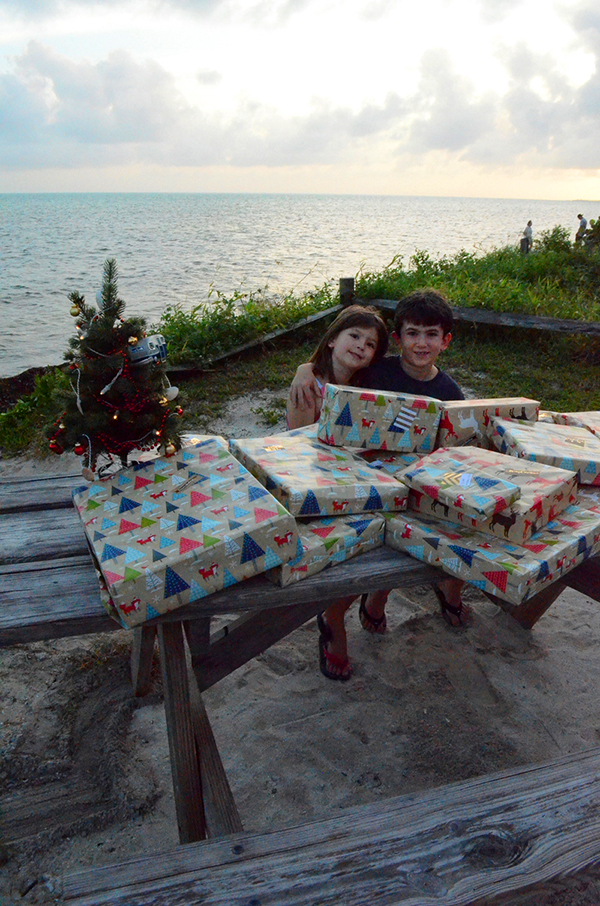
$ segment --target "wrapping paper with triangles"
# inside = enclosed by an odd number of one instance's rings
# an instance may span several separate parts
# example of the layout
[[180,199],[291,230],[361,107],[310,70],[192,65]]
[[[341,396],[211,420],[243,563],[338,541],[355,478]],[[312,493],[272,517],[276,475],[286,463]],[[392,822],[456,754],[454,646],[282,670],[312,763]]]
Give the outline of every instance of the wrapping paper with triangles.
[[546,588],[600,549],[600,514],[575,505],[569,507],[544,529],[533,536],[521,546],[483,534],[474,529],[409,512],[386,517],[386,544],[440,569],[506,601],[518,605]]
[[553,413],[553,417],[556,424],[566,425],[579,427],[587,429],[596,436],[600,438],[600,411],[585,411],[581,412]]
[[326,384],[318,426],[318,438],[331,446],[343,446],[404,452],[429,452],[433,450],[442,407],[441,401],[435,399],[332,384]]
[[537,421],[540,404],[537,400],[518,398],[497,398],[444,401],[435,447],[450,447],[467,445],[486,448],[493,447],[487,432],[492,416],[531,421]]
[[328,567],[345,561],[360,554],[383,545],[384,539],[384,520],[381,514],[366,513],[362,515],[355,515],[339,517],[327,517],[307,522],[298,522],[298,544],[296,557],[287,563],[266,573],[267,577],[277,585],[286,586],[316,574]]
[[[461,510],[465,515],[477,518],[484,517],[488,518],[504,510],[521,496],[521,488],[505,475],[501,474],[495,464],[486,465],[484,459],[476,454],[470,461],[454,455],[450,449],[442,449],[423,458],[400,473],[397,478],[414,490],[425,494],[443,505]],[[503,457],[509,461],[511,457]]]
[[499,452],[577,472],[579,484],[600,484],[600,439],[584,428],[539,422],[535,423],[521,422],[492,417],[490,437]]
[[229,441],[233,453],[266,488],[295,516],[309,518],[355,514],[377,511],[397,511],[406,508],[408,489],[392,477],[360,462],[350,451],[328,446],[297,431],[261,438],[244,438]]
[[124,626],[131,627],[282,564],[297,554],[297,538],[295,520],[233,456],[217,437],[183,448],[172,457],[164,457],[120,471],[108,480],[76,489],[73,497],[97,566],[103,576],[110,598],[109,613]]
[[383,471],[390,475],[394,476],[403,471],[408,466],[420,459],[421,454],[413,453],[404,454],[400,453],[378,450],[359,450],[353,449],[354,455],[362,462],[366,463],[372,468]]
[[502,477],[519,486],[521,497],[489,518],[468,516],[463,508],[451,507],[422,489],[410,491],[408,508],[423,515],[437,516],[457,524],[467,525],[480,531],[520,544],[541,529],[567,507],[578,502],[577,473],[528,461],[480,448],[463,447],[439,450],[422,459],[422,463],[430,462],[440,468],[450,468],[459,476],[461,469],[473,472],[484,470],[485,474]]

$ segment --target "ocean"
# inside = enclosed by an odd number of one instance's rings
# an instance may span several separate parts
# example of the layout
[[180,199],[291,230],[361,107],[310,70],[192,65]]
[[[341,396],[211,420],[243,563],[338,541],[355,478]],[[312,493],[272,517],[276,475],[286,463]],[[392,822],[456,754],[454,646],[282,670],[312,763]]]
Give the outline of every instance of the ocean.
[[60,363],[74,327],[68,294],[77,289],[92,303],[101,285],[103,263],[110,256],[118,260],[120,294],[127,304],[126,314],[145,316],[151,325],[169,304],[190,308],[207,300],[211,294],[263,289],[272,295],[306,291],[364,271],[380,271],[398,254],[407,263],[416,250],[426,250],[433,256],[452,255],[462,249],[479,254],[507,244],[518,244],[527,220],[533,219],[534,237],[560,223],[575,233],[579,211],[589,218],[597,215],[597,202],[520,200],[393,196],[239,194],[0,194],[0,376],[14,375],[32,366]]

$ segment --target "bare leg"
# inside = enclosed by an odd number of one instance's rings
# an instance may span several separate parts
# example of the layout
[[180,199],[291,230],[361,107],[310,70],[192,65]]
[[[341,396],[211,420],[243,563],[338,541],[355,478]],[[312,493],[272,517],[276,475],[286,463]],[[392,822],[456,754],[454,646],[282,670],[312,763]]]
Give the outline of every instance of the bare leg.
[[462,602],[462,590],[464,586],[464,581],[454,577],[448,576],[438,583],[436,587],[438,592],[440,592],[447,605],[446,609],[438,593],[438,596],[444,617],[451,626],[455,628],[467,625],[472,619],[472,613],[470,608]]
[[324,611],[322,618],[326,628],[326,635],[320,644],[325,648],[325,664],[321,663],[321,669],[328,678],[337,678],[348,679],[352,674],[352,668],[348,660],[347,639],[345,624],[345,614],[355,599],[355,596],[348,596],[338,600]]
[[387,626],[385,616],[385,609],[390,591],[388,590],[371,592],[361,598],[361,607],[359,613],[361,624],[365,630],[375,634],[382,634],[386,632]]

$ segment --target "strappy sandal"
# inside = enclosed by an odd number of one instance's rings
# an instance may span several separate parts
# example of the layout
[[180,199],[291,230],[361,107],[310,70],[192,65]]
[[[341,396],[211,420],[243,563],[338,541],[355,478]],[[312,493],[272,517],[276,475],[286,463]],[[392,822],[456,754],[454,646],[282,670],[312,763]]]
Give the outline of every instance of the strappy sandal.
[[379,618],[373,617],[366,608],[366,602],[368,597],[368,593],[361,595],[359,610],[359,618],[363,629],[373,634],[385,634],[387,627],[387,622],[385,613]]
[[452,628],[465,628],[471,621],[471,613],[469,608],[464,606],[462,600],[458,606],[452,605],[448,602],[443,592],[439,586],[432,586],[435,594],[438,599],[443,617]]
[[[353,671],[348,658],[343,658],[328,651],[327,646],[333,637],[331,629],[324,621],[320,613],[317,617],[317,623],[319,631],[319,662],[320,670],[325,677],[332,680],[345,682],[351,678]],[[336,671],[331,670],[330,667],[336,668]]]

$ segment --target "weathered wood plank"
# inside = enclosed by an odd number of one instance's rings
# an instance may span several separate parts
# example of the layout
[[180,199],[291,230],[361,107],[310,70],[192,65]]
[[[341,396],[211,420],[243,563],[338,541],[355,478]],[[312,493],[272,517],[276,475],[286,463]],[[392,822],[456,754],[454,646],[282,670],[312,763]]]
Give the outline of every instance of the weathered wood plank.
[[188,843],[206,838],[206,826],[202,795],[201,767],[196,746],[190,703],[189,673],[186,658],[182,624],[178,623],[159,625],[158,632],[166,718],[173,783],[180,842]]
[[136,697],[143,697],[149,693],[151,674],[156,635],[156,626],[141,625],[133,630],[131,657],[131,674],[133,691]]
[[600,750],[596,749],[541,766],[529,766],[347,810],[334,818],[266,834],[237,834],[226,840],[205,842],[64,878],[65,901],[73,906],[177,906],[228,906],[232,903],[259,903],[263,906],[365,906],[466,906],[486,896],[498,897],[595,864],[600,855]]
[[80,473],[39,478],[19,479],[3,478],[0,482],[0,514],[8,513],[17,511],[68,508],[72,508],[72,490],[76,487],[86,484]]
[[78,515],[74,509],[62,509],[16,512],[0,517],[0,564],[50,560],[89,552],[82,525]]
[[239,667],[256,657],[320,612],[325,608],[327,602],[319,601],[274,608],[241,617],[227,628],[226,634],[219,634],[219,638],[213,643],[205,654],[192,650],[192,664],[196,680],[200,691],[204,691]]
[[[536,595],[519,605],[511,604],[488,592],[483,592],[491,601],[508,613],[525,629],[530,630],[563,591],[566,585],[561,582],[556,582]],[[595,593],[600,591],[599,585]]]

